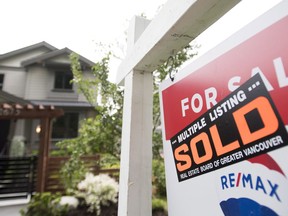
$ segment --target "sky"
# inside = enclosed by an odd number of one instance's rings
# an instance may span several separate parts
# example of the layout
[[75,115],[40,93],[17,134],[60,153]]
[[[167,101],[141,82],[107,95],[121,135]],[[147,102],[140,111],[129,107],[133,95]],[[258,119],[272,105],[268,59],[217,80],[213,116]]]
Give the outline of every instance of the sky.
[[141,15],[142,13],[151,18],[157,13],[158,8],[166,2],[166,0],[73,0],[5,0],[0,2],[0,19],[1,27],[0,54],[36,43],[43,41],[47,42],[59,49],[67,47],[83,55],[91,60],[94,60],[97,46],[95,45],[100,42],[106,44],[113,43],[124,37],[130,19],[135,15]]
[[[134,15],[144,15],[149,19],[153,19],[161,10],[161,8],[168,0],[68,0],[4,0],[0,2],[0,22],[1,26],[0,43],[0,54],[4,53],[40,42],[45,41],[59,49],[66,47],[95,62],[99,60],[103,55],[103,49],[97,44],[102,43],[106,47],[111,44],[117,56],[123,58],[125,54],[125,50],[126,32],[129,22]],[[210,28],[199,37],[196,42],[201,44],[200,54],[205,52],[210,48],[214,46],[270,8],[281,0],[243,0],[215,25]],[[116,76],[117,68],[121,61],[122,60],[113,60],[111,68],[111,81]],[[213,36],[211,39],[211,32]]]

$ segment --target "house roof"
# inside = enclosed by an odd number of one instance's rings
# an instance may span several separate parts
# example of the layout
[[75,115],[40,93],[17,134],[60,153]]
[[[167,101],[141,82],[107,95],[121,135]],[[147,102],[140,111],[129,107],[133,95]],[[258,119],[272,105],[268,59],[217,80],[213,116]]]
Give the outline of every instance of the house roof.
[[22,66],[28,66],[37,63],[45,63],[50,60],[50,59],[64,54],[69,55],[73,53],[77,54],[79,57],[79,61],[87,66],[91,67],[96,64],[95,63],[86,58],[67,48],[60,49],[60,50],[55,47],[44,41],[39,43],[22,48],[13,51],[0,55],[0,60],[2,60],[21,54],[35,50],[41,48],[46,48],[48,49],[46,53],[25,60],[21,62]]
[[31,51],[35,49],[38,49],[42,47],[46,48],[51,51],[57,50],[57,48],[51,45],[44,41],[33,45],[32,45],[22,48],[16,50],[0,55],[0,60],[1,60],[17,55]]
[[[65,54],[70,55],[71,53],[75,53],[76,52],[74,52],[68,48],[64,48],[60,50],[55,50],[48,53],[43,54],[30,59],[26,60],[21,63],[23,67],[33,64],[38,63],[42,63],[52,58]],[[79,60],[83,63],[87,64],[88,66],[92,67],[95,63],[82,56],[76,53],[77,55],[79,55]]]
[[4,91],[0,90],[0,104],[5,104],[3,103],[10,104],[15,104],[24,105],[28,105],[28,104],[33,106],[34,105],[31,101],[25,100],[21,98]]
[[37,105],[33,103],[32,102],[15,96],[4,91],[0,90],[0,120],[3,119],[17,119],[22,118],[26,119],[41,118],[52,118],[60,116],[64,114],[63,110],[61,109],[55,109],[54,106],[49,106]]

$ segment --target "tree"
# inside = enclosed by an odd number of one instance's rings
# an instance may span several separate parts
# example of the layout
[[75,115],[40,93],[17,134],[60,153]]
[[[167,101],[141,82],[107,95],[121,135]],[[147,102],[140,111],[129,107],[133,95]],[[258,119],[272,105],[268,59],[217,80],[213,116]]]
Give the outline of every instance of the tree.
[[74,54],[70,55],[73,78],[72,82],[76,84],[80,93],[84,94],[89,103],[93,106],[96,112],[96,116],[93,118],[88,118],[82,121],[78,137],[73,139],[65,140],[57,143],[57,146],[70,156],[70,158],[64,165],[61,170],[63,181],[65,186],[68,191],[75,188],[78,182],[83,179],[86,171],[81,156],[86,155],[100,153],[107,153],[115,158],[118,162],[120,158],[120,148],[121,132],[122,118],[123,96],[123,90],[115,84],[108,81],[108,65],[110,57],[110,52],[103,59],[92,67],[92,78],[88,78],[84,77],[81,68],[78,55]]
[[74,139],[66,140],[58,144],[58,146],[64,146],[72,142],[81,143],[84,149],[82,153],[96,153],[101,152],[108,153],[118,158],[119,158],[120,148],[122,118],[123,98],[123,89],[115,84],[110,82],[108,79],[108,74],[109,70],[108,65],[110,58],[110,52],[103,59],[92,67],[92,78],[84,77],[78,57],[76,54],[71,54],[70,58],[71,60],[71,65],[73,76],[72,82],[77,85],[78,91],[84,95],[89,103],[93,106],[96,112],[96,117],[85,119],[81,124],[78,137]]
[[[93,106],[96,112],[95,118],[88,118],[83,121],[79,130],[79,136],[75,139],[63,141],[57,144],[61,149],[66,149],[72,158],[65,165],[63,171],[64,177],[66,174],[66,181],[69,182],[69,187],[75,186],[75,181],[78,181],[81,176],[85,174],[76,170],[84,170],[82,162],[77,163],[81,156],[85,154],[102,153],[106,153],[113,156],[119,160],[120,158],[120,148],[122,125],[123,95],[123,89],[108,80],[108,74],[109,70],[108,65],[111,55],[110,51],[101,61],[95,64],[92,69],[93,78],[88,78],[84,77],[82,72],[80,63],[77,55],[71,54],[71,66],[73,74],[73,78],[72,82],[77,85],[80,93],[84,94],[89,103]],[[163,185],[165,185],[164,169],[164,165],[162,156],[162,137],[159,128],[161,124],[160,119],[159,88],[159,83],[169,76],[169,72],[176,71],[186,61],[195,55],[195,46],[189,45],[175,55],[170,57],[165,64],[159,66],[159,68],[153,73],[154,77],[153,113],[153,158],[159,162],[154,162],[156,167],[161,167],[162,171],[158,171],[154,173],[154,183],[161,187],[161,193],[163,196]],[[96,102],[100,95],[99,103]]]

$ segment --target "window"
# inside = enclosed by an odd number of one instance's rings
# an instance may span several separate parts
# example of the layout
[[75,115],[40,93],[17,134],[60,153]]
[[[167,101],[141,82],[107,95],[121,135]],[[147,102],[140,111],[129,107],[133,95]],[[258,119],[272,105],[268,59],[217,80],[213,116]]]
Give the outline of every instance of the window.
[[0,74],[0,90],[4,89],[3,88],[4,80],[4,74]]
[[62,71],[59,71],[55,72],[55,80],[54,87],[55,89],[66,90],[72,90],[73,86],[70,82],[73,78],[73,74],[69,71],[64,72]]
[[52,138],[57,139],[73,138],[77,137],[78,133],[78,129],[79,113],[75,113],[71,112],[70,113],[66,113],[62,116],[56,119],[56,120],[53,124],[52,134]]

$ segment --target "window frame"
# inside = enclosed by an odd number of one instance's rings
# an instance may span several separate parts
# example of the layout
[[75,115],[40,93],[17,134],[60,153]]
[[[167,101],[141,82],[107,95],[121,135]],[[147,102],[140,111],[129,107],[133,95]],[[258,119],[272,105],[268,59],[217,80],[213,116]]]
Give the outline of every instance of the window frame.
[[[73,75],[71,71],[69,70],[56,70],[54,73],[54,82],[53,91],[64,92],[74,92],[74,84],[69,82],[73,79]],[[59,87],[58,85],[57,82],[57,77],[61,79],[60,82],[61,82]],[[69,88],[67,88],[67,83],[69,83]]]

